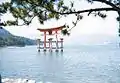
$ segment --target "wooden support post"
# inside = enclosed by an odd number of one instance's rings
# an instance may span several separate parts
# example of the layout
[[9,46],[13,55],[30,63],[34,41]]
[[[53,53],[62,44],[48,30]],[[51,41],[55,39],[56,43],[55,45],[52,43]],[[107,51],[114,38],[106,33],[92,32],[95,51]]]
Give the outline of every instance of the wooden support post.
[[44,33],[44,51],[46,51],[46,30]]
[[40,52],[40,47],[41,43],[40,39],[37,40],[38,46],[38,52]]
[[52,52],[52,37],[50,41],[51,50]]
[[61,52],[63,52],[63,38],[60,38],[61,42]]
[[48,39],[49,41],[49,50],[50,48],[50,38]]
[[58,39],[57,34],[57,30],[55,31],[56,35],[56,52],[58,52]]
[[49,41],[49,51],[52,52],[52,38],[50,38]]

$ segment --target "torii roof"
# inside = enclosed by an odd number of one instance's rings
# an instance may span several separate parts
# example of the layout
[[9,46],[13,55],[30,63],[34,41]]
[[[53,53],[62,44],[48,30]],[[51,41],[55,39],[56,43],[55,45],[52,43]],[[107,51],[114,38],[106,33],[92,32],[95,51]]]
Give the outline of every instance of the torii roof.
[[54,31],[63,30],[61,29],[65,27],[65,25],[61,26],[52,28],[42,29],[38,28],[37,30],[42,31],[40,32],[45,32]]

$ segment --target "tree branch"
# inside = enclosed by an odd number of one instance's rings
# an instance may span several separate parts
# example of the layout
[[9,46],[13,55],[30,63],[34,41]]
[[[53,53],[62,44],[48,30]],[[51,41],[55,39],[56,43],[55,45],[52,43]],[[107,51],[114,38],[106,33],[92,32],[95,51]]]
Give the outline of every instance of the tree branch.
[[95,1],[99,2],[104,3],[110,6],[119,12],[120,12],[120,8],[118,7],[114,4],[106,0],[92,0]]
[[27,22],[29,23],[24,23],[19,25],[19,23],[17,26],[29,25],[35,17],[37,15],[35,15],[30,19],[31,20]]
[[62,15],[69,14],[76,14],[80,13],[78,14],[87,12],[100,11],[118,11],[113,8],[96,8],[94,9],[90,9],[82,10],[78,11],[68,12],[63,13],[54,11],[51,10],[51,12],[57,13]]

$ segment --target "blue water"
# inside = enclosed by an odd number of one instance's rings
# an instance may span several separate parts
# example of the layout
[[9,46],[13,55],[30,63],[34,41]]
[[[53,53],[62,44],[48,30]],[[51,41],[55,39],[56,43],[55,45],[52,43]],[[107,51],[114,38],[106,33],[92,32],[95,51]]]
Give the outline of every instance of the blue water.
[[116,45],[82,45],[78,46],[70,47],[65,47],[63,53],[59,52],[58,53],[54,52],[50,53],[50,52],[43,53],[45,52],[37,52],[36,46],[18,47],[10,47],[0,48],[0,72],[3,78],[24,78],[33,79],[37,81],[49,82],[56,83],[120,83],[120,48]]

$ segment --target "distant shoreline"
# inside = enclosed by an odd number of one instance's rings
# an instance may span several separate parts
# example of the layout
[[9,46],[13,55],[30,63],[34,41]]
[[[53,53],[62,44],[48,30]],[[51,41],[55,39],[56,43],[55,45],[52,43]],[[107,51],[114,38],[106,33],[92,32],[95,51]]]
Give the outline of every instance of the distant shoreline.
[[22,47],[31,46],[35,46],[36,44],[32,45],[14,45],[6,46],[8,45],[2,46],[0,46],[0,48],[7,47]]
[[35,80],[27,79],[22,79],[20,78],[16,79],[4,78],[3,80],[2,78],[2,83],[36,83],[36,81]]

